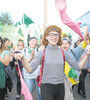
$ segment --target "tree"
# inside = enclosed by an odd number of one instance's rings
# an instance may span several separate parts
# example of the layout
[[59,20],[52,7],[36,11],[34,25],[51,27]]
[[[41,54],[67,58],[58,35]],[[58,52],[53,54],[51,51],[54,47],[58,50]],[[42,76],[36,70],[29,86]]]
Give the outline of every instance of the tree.
[[0,18],[0,24],[3,25],[12,25],[13,23],[11,17],[11,16],[8,12],[2,13],[1,11]]

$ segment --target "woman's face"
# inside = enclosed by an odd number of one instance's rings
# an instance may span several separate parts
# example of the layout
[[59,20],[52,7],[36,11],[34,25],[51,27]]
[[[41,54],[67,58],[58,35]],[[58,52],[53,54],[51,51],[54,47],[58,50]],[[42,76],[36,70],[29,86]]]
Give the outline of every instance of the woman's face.
[[18,49],[21,50],[24,48],[23,45],[22,41],[21,43],[18,44]]
[[0,39],[0,49],[2,44],[2,43]]
[[64,40],[62,46],[61,45],[62,49],[63,49],[67,51],[69,50],[70,45],[67,40]]
[[51,31],[46,37],[47,41],[48,39],[48,44],[53,46],[57,46],[58,40],[59,42],[59,33],[54,31]]
[[5,43],[5,47],[8,48],[10,43],[8,42],[10,41],[6,41]]

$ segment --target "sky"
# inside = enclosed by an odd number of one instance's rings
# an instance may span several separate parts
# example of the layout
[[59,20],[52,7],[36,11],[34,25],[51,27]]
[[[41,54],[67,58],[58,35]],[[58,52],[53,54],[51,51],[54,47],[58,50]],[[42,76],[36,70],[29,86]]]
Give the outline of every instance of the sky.
[[[6,11],[10,13],[11,14],[14,21],[19,21],[17,20],[21,21],[21,18],[24,13],[25,13],[35,22],[41,24],[43,24],[43,20],[44,16],[43,16],[44,14],[43,5],[44,7],[43,2],[45,0],[1,0],[0,5],[0,12],[6,12]],[[67,2],[67,14],[69,15],[72,20],[75,20],[76,19],[88,11],[90,11],[90,0],[66,0]],[[53,0],[51,0],[52,3]]]
[[[10,13],[12,17],[12,18],[14,21],[18,21],[19,20],[20,22],[24,13],[31,18],[34,22],[39,23],[39,20],[41,20],[41,25],[42,23],[42,19],[44,19],[40,16],[43,16],[43,9],[39,9],[43,7],[43,0],[1,0],[0,5],[0,12],[6,12],[6,11]],[[41,2],[41,6],[40,4]]]
[[90,0],[67,0],[67,13],[70,17],[71,19],[75,20],[79,17],[86,13],[88,11],[90,11]]

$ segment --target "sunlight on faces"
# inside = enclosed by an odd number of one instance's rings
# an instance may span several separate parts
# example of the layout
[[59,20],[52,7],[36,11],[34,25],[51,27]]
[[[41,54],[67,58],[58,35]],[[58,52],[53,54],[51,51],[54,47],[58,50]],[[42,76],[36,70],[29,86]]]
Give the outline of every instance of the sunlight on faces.
[[29,47],[34,48],[37,46],[37,39],[31,39],[29,42]]
[[8,40],[5,42],[5,46],[6,48],[9,47],[10,44]]
[[50,34],[46,36],[46,38],[48,41],[49,45],[57,46],[57,45],[59,38],[59,33],[54,31],[52,31],[49,33]]
[[24,44],[19,44],[18,46],[19,50],[22,50],[24,48],[23,45]]
[[67,40],[64,40],[61,47],[63,48],[61,49],[65,49],[63,50],[67,51],[69,50],[70,45]]
[[17,45],[18,45],[18,49],[21,50],[24,48],[24,43],[21,41],[19,41]]

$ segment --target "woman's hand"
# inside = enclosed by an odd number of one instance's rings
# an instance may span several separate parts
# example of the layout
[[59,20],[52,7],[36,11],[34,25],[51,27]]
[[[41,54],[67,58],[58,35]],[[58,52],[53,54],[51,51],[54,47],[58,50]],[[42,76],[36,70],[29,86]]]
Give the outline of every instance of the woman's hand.
[[31,54],[32,60],[35,56],[35,50],[32,50]]
[[16,60],[21,60],[22,59],[24,55],[20,53],[16,53],[13,55]]
[[29,64],[35,56],[35,50],[32,50],[31,54],[28,60]]

